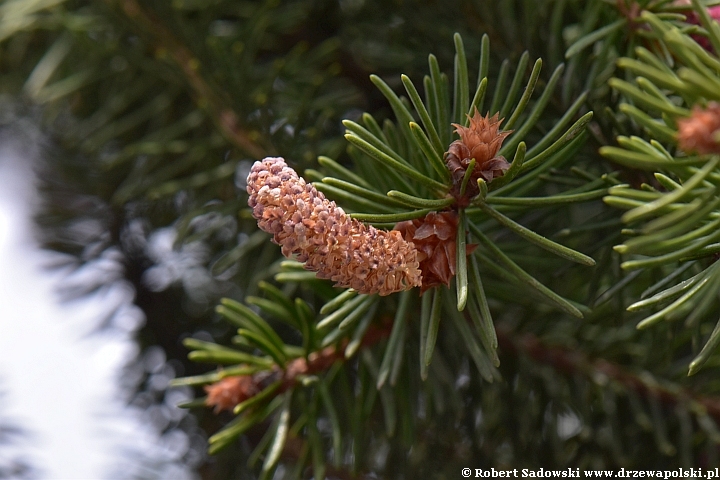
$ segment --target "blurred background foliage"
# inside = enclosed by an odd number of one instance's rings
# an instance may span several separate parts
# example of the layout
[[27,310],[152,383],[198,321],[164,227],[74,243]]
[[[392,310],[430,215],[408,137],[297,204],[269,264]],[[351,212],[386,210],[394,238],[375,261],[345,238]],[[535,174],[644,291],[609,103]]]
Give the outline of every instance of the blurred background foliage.
[[32,440],[32,435],[21,427],[19,422],[8,416],[5,410],[5,391],[0,391],[0,479],[31,479],[38,478],[41,473],[31,459],[26,457],[22,447]]
[[[298,172],[318,168],[317,156],[327,156],[350,168],[356,158],[346,144],[342,119],[359,122],[366,111],[380,122],[394,117],[388,101],[368,77],[377,74],[397,93],[403,90],[400,74],[419,80],[426,74],[428,53],[435,54],[442,71],[453,71],[453,33],[461,33],[472,73],[481,55],[483,34],[489,38],[488,93],[508,84],[524,54],[544,60],[534,99],[557,74],[547,107],[527,137],[529,146],[546,136],[569,110],[571,122],[593,110],[586,137],[575,143],[566,163],[542,174],[532,196],[541,197],[599,182],[617,195],[662,188],[653,174],[666,164],[648,162],[648,172],[613,155],[600,156],[599,147],[624,146],[617,135],[660,141],[675,156],[673,115],[646,108],[647,98],[618,82],[634,83],[634,73],[617,67],[619,58],[636,58],[641,47],[674,72],[678,68],[661,32],[648,26],[647,10],[666,28],[707,38],[709,28],[689,19],[687,4],[666,1],[540,0],[431,2],[342,0],[252,1],[220,0],[3,0],[0,4],[0,121],[8,128],[21,117],[32,117],[46,133],[45,157],[37,169],[43,201],[37,216],[43,246],[61,253],[73,272],[62,288],[69,299],[118,285],[131,290],[143,316],[120,309],[99,323],[98,328],[134,328],[141,353],[122,378],[128,402],[143,409],[160,432],[181,437],[178,458],[205,479],[255,478],[262,462],[247,466],[251,454],[276,424],[271,419],[257,424],[216,456],[207,456],[205,440],[233,418],[201,408],[178,414],[175,405],[203,392],[186,387],[167,387],[173,378],[205,374],[208,368],[188,361],[184,338],[229,345],[236,329],[213,309],[221,298],[268,297],[259,281],[275,284],[288,299],[303,298],[316,312],[335,294],[326,282],[275,282],[275,275],[291,268],[248,213],[245,183],[252,162],[268,155],[283,156]],[[462,345],[462,330],[441,329],[427,381],[418,376],[419,301],[412,305],[398,385],[376,389],[376,376],[387,342],[383,339],[330,371],[335,383],[328,383],[338,419],[318,407],[315,390],[297,392],[293,418],[311,416],[327,458],[310,460],[300,427],[284,445],[275,478],[310,477],[326,460],[328,478],[457,478],[461,468],[579,467],[583,468],[710,467],[718,464],[720,407],[715,374],[719,358],[709,351],[704,370],[689,378],[686,369],[707,341],[717,316],[717,289],[707,295],[702,312],[688,329],[679,322],[664,322],[642,331],[635,327],[646,315],[625,310],[631,304],[708,268],[716,258],[708,254],[691,264],[655,265],[637,270],[623,270],[621,253],[611,247],[623,241],[623,212],[596,199],[588,202],[502,210],[524,226],[596,259],[592,270],[554,257],[502,229],[487,233],[495,244],[550,289],[582,306],[583,320],[547,307],[501,268],[482,267],[483,282],[496,327],[500,366],[494,383],[483,379]],[[689,98],[661,84],[655,89],[684,111],[713,97]],[[391,320],[398,307],[394,298],[372,311],[379,322]],[[262,312],[284,339],[298,340],[296,332]],[[697,172],[670,168],[681,184]],[[643,128],[645,110],[660,127]],[[341,427],[342,443],[333,438],[333,421]],[[697,12],[716,2],[693,2]],[[710,65],[708,75],[717,81],[718,69]],[[152,478],[152,467],[134,476]],[[653,79],[639,88],[653,93]]]

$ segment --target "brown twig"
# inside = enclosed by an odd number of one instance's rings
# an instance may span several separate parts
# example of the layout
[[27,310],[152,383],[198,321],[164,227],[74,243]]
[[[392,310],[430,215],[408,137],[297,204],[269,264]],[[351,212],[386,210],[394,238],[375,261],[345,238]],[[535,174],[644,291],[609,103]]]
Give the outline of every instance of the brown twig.
[[[298,358],[289,363],[284,371],[282,391],[286,390],[295,384],[299,375],[309,375],[322,372],[328,369],[336,362],[345,360],[345,350],[349,341],[345,338],[338,347],[333,346],[329,346],[317,352],[310,354],[307,361],[305,358]],[[389,336],[392,326],[391,322],[387,322],[380,325],[371,325],[364,336],[361,343],[361,347],[369,347]]]
[[578,350],[546,345],[534,335],[526,333],[519,336],[512,332],[498,327],[497,332],[500,349],[506,354],[515,355],[524,354],[538,362],[549,365],[558,371],[568,375],[579,373],[588,378],[604,377],[620,384],[627,389],[631,390],[644,397],[655,397],[664,404],[674,406],[681,403],[688,402],[713,417],[716,421],[720,421],[720,398],[701,395],[675,384],[662,384],[648,372],[642,373],[635,373],[617,364],[601,358],[593,359]]
[[[560,374],[569,376],[578,375],[594,380],[604,376],[609,382],[615,382],[645,398],[657,398],[661,403],[673,407],[679,404],[685,404],[698,414],[706,413],[717,421],[720,421],[720,399],[716,397],[699,395],[676,384],[662,383],[647,372],[633,372],[620,365],[601,358],[594,359],[575,349],[548,345],[536,336],[529,333],[519,334],[499,325],[497,332],[499,347],[503,354],[517,357],[526,356],[537,362],[550,366]],[[253,377],[258,391],[265,384],[281,379],[282,383],[274,395],[280,394],[296,385],[301,376],[320,373],[327,370],[336,362],[345,360],[345,351],[347,339],[336,346],[330,346],[313,353],[307,358],[298,358],[288,363],[283,371],[277,366],[271,373]],[[363,347],[371,346],[388,336],[392,326],[389,318],[379,326],[371,326],[361,343]],[[303,439],[289,437],[282,456],[288,460],[296,460],[300,458],[304,446]],[[347,480],[367,478],[362,474],[355,475],[344,469],[332,469],[329,465],[326,473],[338,478]]]
[[[216,412],[223,410],[232,410],[238,404],[252,397],[279,380],[283,383],[268,399],[269,400],[295,386],[301,376],[316,374],[327,370],[336,362],[346,360],[344,353],[349,340],[343,339],[338,346],[331,345],[321,350],[311,353],[308,358],[300,357],[294,359],[282,368],[276,364],[271,371],[262,371],[252,375],[230,376],[205,387],[207,394],[206,405],[213,407]],[[388,322],[377,326],[370,326],[361,343],[361,348],[372,345],[389,335],[391,326]]]
[[196,104],[210,113],[211,117],[224,136],[237,147],[255,158],[263,158],[269,153],[266,149],[254,142],[241,126],[238,114],[231,108],[227,106],[228,102],[205,81],[199,71],[200,62],[192,52],[176,38],[170,30],[163,25],[161,21],[149,12],[142,8],[137,0],[104,0],[109,4],[119,4],[120,10],[130,21],[134,23],[143,34],[152,38],[156,54],[167,54],[181,70],[193,92]]
[[[231,410],[239,403],[255,395],[272,383],[282,379],[280,387],[266,400],[270,400],[295,386],[298,382],[301,376],[310,375],[328,370],[334,364],[339,361],[345,361],[345,350],[349,341],[345,339],[337,346],[329,346],[310,354],[308,358],[300,357],[289,362],[283,369],[276,365],[271,372],[261,372],[254,375],[234,376],[225,378],[205,388],[208,393],[206,405],[214,407],[216,411],[225,410]],[[391,328],[391,323],[388,319],[380,325],[370,325],[361,343],[361,348],[373,345],[389,335]],[[288,437],[283,452],[283,457],[295,460],[300,459],[304,441],[296,437]],[[367,478],[362,474],[355,475],[345,470],[327,466],[326,474],[344,480]]]

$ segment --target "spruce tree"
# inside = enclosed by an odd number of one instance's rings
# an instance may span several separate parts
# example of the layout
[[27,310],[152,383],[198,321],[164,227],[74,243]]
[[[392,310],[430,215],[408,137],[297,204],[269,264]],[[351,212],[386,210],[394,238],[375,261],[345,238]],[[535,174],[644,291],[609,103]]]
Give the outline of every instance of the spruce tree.
[[[5,108],[38,117],[52,142],[40,173],[45,203],[38,219],[45,246],[68,254],[78,269],[113,259],[124,267],[70,293],[78,296],[113,282],[130,282],[147,320],[136,338],[146,355],[161,355],[166,364],[153,371],[129,365],[130,402],[147,406],[191,391],[190,416],[164,423],[161,428],[206,432],[209,457],[192,460],[205,478],[460,478],[479,469],[641,469],[713,468],[719,464],[720,403],[714,374],[719,363],[720,205],[720,6],[706,0],[534,0],[435,2],[164,0],[4,0],[0,5],[0,76]],[[172,388],[158,389],[152,377],[163,368]]]

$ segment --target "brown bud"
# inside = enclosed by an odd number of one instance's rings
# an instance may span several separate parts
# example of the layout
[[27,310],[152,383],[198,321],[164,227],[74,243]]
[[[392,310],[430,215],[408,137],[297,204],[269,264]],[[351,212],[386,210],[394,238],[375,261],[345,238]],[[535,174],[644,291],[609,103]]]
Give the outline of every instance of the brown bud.
[[282,246],[282,252],[287,258],[295,254],[300,262],[305,262],[305,269],[317,272],[318,278],[334,280],[336,286],[352,288],[361,293],[387,295],[391,293],[409,289],[422,284],[416,250],[413,244],[404,240],[400,232],[379,230],[351,218],[339,207],[302,178],[280,158],[268,158],[254,163],[247,181],[248,202],[261,229],[274,235],[274,241]]
[[223,410],[233,410],[234,407],[258,393],[258,388],[251,376],[245,375],[241,376],[233,376],[227,377],[213,384],[205,386],[204,389],[208,395],[205,404],[213,407],[216,413]]
[[[505,138],[513,132],[511,130],[500,132],[500,125],[503,119],[498,119],[499,113],[489,118],[489,115],[482,117],[476,108],[473,117],[468,117],[471,125],[467,127],[453,123],[460,138],[452,143],[445,155],[445,162],[452,175],[453,185],[451,192],[460,202],[462,206],[467,204],[471,198],[475,197],[479,192],[477,184],[478,179],[482,178],[489,183],[495,178],[502,176],[510,166],[505,158],[497,155]],[[463,179],[472,159],[475,159],[475,166],[467,185],[465,194],[461,200],[460,190]]]
[[689,118],[678,119],[678,145],[680,149],[688,153],[693,152],[701,154],[707,154],[720,153],[720,144],[715,138],[716,135],[720,136],[720,104],[716,102],[712,102],[704,109],[695,105]]

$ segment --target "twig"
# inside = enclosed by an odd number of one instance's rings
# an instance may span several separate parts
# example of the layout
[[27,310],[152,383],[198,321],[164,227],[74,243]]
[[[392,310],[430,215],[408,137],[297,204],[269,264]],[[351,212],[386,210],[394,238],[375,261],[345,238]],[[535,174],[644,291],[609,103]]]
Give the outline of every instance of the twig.
[[241,128],[238,114],[231,108],[227,106],[228,102],[224,101],[220,95],[212,89],[199,73],[200,62],[191,51],[178,40],[168,28],[164,26],[160,20],[141,7],[137,0],[104,0],[109,4],[119,4],[124,15],[139,27],[145,35],[151,36],[157,53],[165,52],[177,65],[183,73],[194,93],[196,104],[209,112],[211,117],[222,133],[230,142],[255,158],[264,158],[269,152],[251,139],[245,131]]
[[527,333],[519,336],[505,329],[497,328],[498,342],[503,352],[512,355],[524,354],[536,361],[549,365],[558,371],[567,374],[574,374],[579,373],[589,378],[605,377],[620,384],[644,397],[655,397],[665,404],[674,406],[680,403],[688,402],[704,410],[717,421],[720,421],[720,398],[713,396],[706,396],[697,394],[676,384],[662,384],[652,376],[649,372],[635,373],[617,364],[601,358],[592,359],[580,351],[546,345],[534,335]]

